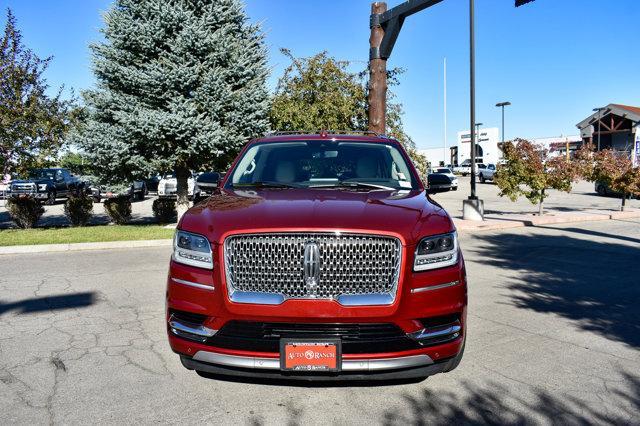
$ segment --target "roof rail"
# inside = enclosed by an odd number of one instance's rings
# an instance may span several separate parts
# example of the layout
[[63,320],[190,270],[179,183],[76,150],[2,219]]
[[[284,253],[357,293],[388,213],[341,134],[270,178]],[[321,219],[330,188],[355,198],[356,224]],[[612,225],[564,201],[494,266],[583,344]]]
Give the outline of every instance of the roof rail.
[[[372,131],[366,130],[320,130],[316,132],[319,134],[348,135],[368,135],[383,138],[388,138],[388,136]],[[274,136],[295,135],[314,134],[310,131],[276,131],[267,134],[266,136]]]

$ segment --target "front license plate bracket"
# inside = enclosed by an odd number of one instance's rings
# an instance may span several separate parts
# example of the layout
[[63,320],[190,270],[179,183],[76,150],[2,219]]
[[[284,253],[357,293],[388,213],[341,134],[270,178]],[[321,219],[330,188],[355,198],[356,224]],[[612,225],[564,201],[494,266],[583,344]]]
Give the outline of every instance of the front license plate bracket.
[[282,371],[299,372],[337,372],[341,371],[342,360],[341,343],[341,339],[306,339],[284,338],[280,340],[280,366]]

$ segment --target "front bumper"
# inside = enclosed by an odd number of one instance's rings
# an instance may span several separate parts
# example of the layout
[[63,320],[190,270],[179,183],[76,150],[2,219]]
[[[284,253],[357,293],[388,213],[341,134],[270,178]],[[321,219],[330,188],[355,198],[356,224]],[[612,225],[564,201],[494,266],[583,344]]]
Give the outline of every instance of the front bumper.
[[[423,377],[451,369],[461,355],[466,333],[467,286],[463,259],[460,253],[458,264],[425,272],[416,272],[405,265],[413,265],[413,247],[407,249],[394,304],[381,306],[344,306],[333,300],[291,299],[277,305],[244,304],[232,302],[229,298],[221,260],[221,253],[214,247],[214,272],[177,263],[172,261],[167,282],[167,310],[166,314],[169,342],[173,351],[180,355],[185,368],[221,375],[310,380],[361,380]],[[352,345],[349,351],[343,335],[342,370],[333,374],[313,373],[301,374],[281,371],[278,347],[249,335],[236,335],[233,341],[224,332],[226,326],[234,321],[241,322],[288,324],[392,324],[398,327],[405,342],[388,339],[381,345]],[[169,323],[176,310],[194,314],[194,322],[186,324],[185,332],[203,333],[202,341],[186,338],[173,332]],[[445,331],[429,320],[454,315],[459,329]],[[435,331],[448,334],[450,338],[443,340],[433,339],[426,343],[419,340],[432,337],[427,334]],[[404,345],[411,338],[414,345]],[[319,339],[327,337],[313,334]],[[279,333],[266,333],[271,336]]]
[[[380,381],[411,379],[420,379],[440,373],[452,370],[460,360],[456,358],[434,362],[427,357],[421,356],[343,362],[342,369],[339,373],[316,373],[312,374],[304,373],[283,372],[276,368],[272,359],[249,359],[240,357],[230,358],[217,358],[212,362],[202,361],[203,355],[193,357],[181,356],[181,362],[188,369],[215,375],[253,379],[308,381],[324,382],[341,381]],[[458,357],[463,356],[461,351]]]

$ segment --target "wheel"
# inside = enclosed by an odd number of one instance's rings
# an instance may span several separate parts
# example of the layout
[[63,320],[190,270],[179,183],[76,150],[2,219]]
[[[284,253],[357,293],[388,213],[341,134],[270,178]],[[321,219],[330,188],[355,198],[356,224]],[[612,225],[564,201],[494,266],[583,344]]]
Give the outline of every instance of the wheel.
[[601,196],[605,196],[607,195],[607,191],[605,186],[603,185],[598,185],[597,189],[597,193]]
[[462,173],[462,176],[465,177],[467,176],[467,173]]
[[56,195],[55,191],[51,191],[47,194],[47,198],[45,202],[46,205],[51,205],[55,204],[56,200]]
[[480,174],[480,181],[481,183],[485,183],[486,181],[483,174]]
[[457,191],[458,189],[457,185],[456,187],[453,187],[452,189],[453,191]]

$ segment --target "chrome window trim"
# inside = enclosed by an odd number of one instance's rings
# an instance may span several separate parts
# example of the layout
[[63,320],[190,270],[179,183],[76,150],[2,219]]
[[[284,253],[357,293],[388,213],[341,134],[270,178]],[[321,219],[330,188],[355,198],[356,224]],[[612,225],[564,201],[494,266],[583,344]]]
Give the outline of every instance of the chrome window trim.
[[209,291],[212,291],[216,288],[212,285],[206,285],[194,282],[171,277],[171,280],[176,283],[193,287]]
[[[223,245],[223,255],[226,285],[230,301],[243,304],[280,305],[288,300],[334,300],[342,306],[388,306],[394,303],[397,296],[405,247],[399,238],[391,235],[335,231],[305,232],[292,231],[286,232],[243,233],[228,235],[225,239]],[[290,297],[281,293],[252,292],[236,290],[233,285],[229,272],[228,242],[233,237],[254,237],[300,235],[300,234],[309,235],[307,234],[334,236],[355,236],[379,238],[389,238],[395,240],[399,248],[398,265],[392,278],[394,283],[389,293],[374,293],[357,295],[341,294],[334,298],[310,297]]]
[[[402,357],[390,358],[354,359],[343,359],[341,371],[381,371],[423,366],[431,365],[435,362],[426,354]],[[207,363],[239,368],[280,370],[280,358],[272,358],[229,355],[206,351],[199,351],[193,356],[193,360]]]

